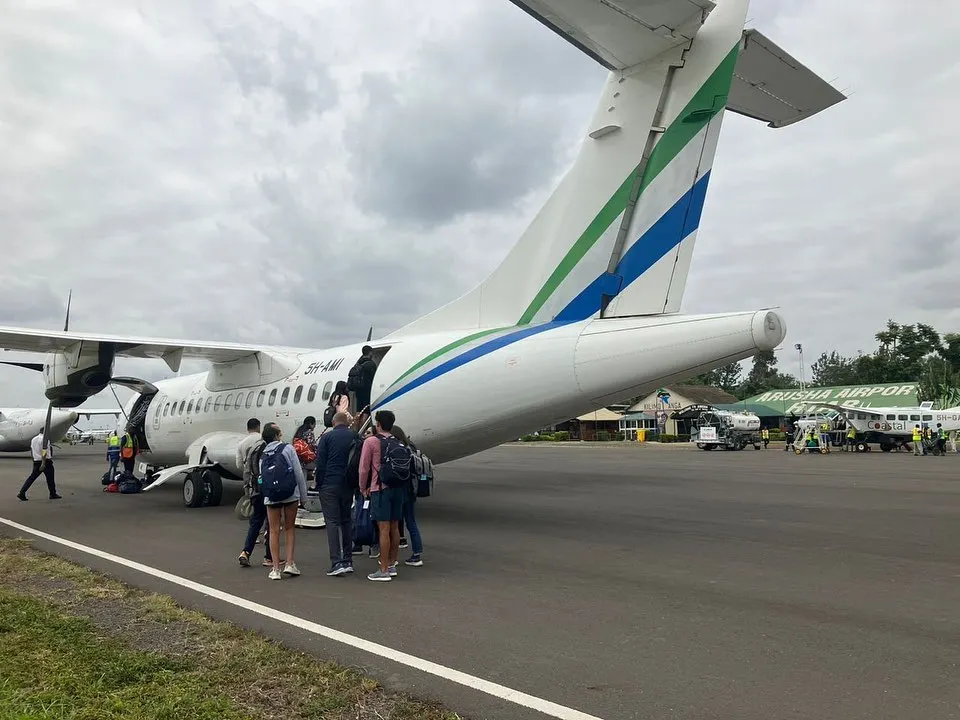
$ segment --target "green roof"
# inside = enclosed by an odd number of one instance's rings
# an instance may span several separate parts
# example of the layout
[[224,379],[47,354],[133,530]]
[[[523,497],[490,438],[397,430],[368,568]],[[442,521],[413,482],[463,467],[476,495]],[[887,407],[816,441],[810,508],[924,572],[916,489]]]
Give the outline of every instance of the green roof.
[[919,405],[917,383],[889,383],[887,384],[808,388],[804,389],[772,390],[744,400],[734,405],[724,405],[723,409],[745,409],[758,415],[767,417],[791,415],[801,415],[814,412],[820,407],[820,403],[855,405],[866,407],[914,407]]

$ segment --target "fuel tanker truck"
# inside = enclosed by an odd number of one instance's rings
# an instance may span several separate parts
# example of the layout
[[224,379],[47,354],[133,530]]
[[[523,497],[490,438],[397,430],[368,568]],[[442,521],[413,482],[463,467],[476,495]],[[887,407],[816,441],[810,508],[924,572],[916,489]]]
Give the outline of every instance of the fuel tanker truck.
[[761,447],[761,438],[760,434],[761,424],[759,417],[753,414],[710,409],[702,411],[695,422],[697,429],[696,443],[698,448],[709,451],[719,447],[728,450],[741,450],[751,443],[758,451]]

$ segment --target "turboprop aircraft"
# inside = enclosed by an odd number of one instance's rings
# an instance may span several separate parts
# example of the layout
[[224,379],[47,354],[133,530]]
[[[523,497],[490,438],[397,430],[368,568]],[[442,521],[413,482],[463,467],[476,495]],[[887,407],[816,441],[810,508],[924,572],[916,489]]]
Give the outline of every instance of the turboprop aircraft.
[[[434,463],[451,461],[509,441],[526,432],[774,348],[785,338],[785,323],[774,309],[694,315],[679,314],[725,109],[783,128],[806,119],[845,97],[757,31],[744,29],[749,0],[658,0],[513,0],[515,4],[611,71],[572,167],[500,265],[471,292],[370,344],[377,364],[372,391],[372,409],[388,408]],[[183,473],[184,502],[191,506],[219,504],[223,478],[239,478],[233,454],[249,416],[279,423],[288,437],[304,415],[320,417],[333,387],[360,354],[360,343],[325,350],[146,338],[0,327],[0,347],[49,353],[44,370],[47,398],[56,403],[78,403],[114,381],[137,392],[127,408],[128,427],[139,435],[153,487]],[[210,371],[152,383],[112,375],[116,356],[163,359],[175,373],[184,357],[211,361]]]
[[843,419],[857,430],[856,450],[860,452],[868,451],[870,443],[877,443],[882,451],[888,452],[912,442],[913,430],[916,425],[929,426],[935,433],[938,422],[946,432],[960,430],[960,407],[937,410],[933,410],[931,402],[925,402],[916,407],[867,407],[839,404],[825,404],[821,406],[837,411]]
[[[0,408],[0,452],[21,452],[30,450],[31,441],[36,435],[44,430],[48,408]],[[49,434],[51,438],[58,439],[63,437],[65,433],[83,417],[88,419],[92,416],[111,415],[118,417],[122,414],[120,408],[113,410],[106,409],[74,410],[53,409],[51,417]]]

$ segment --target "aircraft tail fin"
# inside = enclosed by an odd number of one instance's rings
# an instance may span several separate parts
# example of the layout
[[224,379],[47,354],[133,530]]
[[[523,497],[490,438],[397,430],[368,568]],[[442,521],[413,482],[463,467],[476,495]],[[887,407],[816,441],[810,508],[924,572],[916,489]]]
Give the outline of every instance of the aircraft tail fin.
[[503,262],[485,281],[462,297],[398,330],[394,335],[583,320],[588,318],[673,313],[680,308],[724,112],[728,108],[779,128],[810,116],[843,99],[842,95],[754,30],[743,32],[749,0],[664,0],[644,6],[630,0],[511,0],[527,12],[611,70],[583,144],[571,168]]

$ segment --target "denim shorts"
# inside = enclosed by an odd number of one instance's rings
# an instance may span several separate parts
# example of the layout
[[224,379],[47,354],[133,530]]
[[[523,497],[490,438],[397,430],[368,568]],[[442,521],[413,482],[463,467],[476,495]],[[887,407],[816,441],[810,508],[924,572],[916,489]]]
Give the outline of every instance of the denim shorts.
[[400,521],[402,517],[403,505],[405,497],[405,491],[401,488],[384,488],[371,494],[371,502],[370,506],[372,518],[376,522]]

